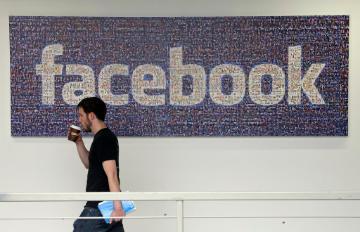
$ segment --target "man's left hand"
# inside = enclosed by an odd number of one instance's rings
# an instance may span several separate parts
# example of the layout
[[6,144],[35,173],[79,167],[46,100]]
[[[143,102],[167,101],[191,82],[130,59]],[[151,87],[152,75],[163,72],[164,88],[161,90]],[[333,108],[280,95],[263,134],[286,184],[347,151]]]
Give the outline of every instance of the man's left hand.
[[[111,214],[111,217],[123,217],[125,216],[125,212],[121,209],[114,209]],[[120,218],[110,218],[110,224],[123,220]]]

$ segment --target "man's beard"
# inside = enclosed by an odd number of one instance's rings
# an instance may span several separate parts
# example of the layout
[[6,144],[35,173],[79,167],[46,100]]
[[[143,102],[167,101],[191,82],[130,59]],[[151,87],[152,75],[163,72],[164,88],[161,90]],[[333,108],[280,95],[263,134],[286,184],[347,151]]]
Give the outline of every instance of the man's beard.
[[91,132],[91,123],[92,122],[88,121],[89,122],[84,125],[83,124],[83,128],[84,132]]

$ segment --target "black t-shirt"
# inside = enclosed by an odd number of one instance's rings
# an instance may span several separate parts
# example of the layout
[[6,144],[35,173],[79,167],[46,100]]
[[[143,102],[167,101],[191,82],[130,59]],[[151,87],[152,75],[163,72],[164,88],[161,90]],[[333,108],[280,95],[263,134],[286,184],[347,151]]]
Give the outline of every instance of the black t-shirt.
[[[119,177],[119,150],[118,141],[116,136],[109,128],[105,128],[100,130],[95,134],[89,153],[89,167],[88,171],[87,180],[86,192],[109,192],[109,186],[107,177],[102,165],[103,162],[109,160],[116,160],[117,173]],[[86,207],[91,207],[96,208],[99,202],[91,201],[86,202]]]

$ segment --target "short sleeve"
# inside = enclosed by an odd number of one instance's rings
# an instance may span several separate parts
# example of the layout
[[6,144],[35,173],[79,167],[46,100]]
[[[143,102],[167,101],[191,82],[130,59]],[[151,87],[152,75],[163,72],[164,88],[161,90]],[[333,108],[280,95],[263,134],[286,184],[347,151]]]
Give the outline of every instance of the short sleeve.
[[108,160],[115,160],[115,162],[118,158],[118,154],[119,150],[118,146],[118,142],[116,138],[117,137],[112,137],[108,136],[110,137],[104,137],[100,144],[100,145],[98,148],[99,159],[101,162],[101,163]]

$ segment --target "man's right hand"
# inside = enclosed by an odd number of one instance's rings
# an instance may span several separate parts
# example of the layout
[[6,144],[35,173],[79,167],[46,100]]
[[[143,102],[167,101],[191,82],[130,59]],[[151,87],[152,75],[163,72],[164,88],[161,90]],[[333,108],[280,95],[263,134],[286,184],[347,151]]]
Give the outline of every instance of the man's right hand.
[[[73,140],[69,140],[72,141],[76,144],[76,147],[80,158],[86,169],[87,168],[88,170],[89,166],[89,152],[86,148],[84,142],[83,142],[81,134],[80,134]],[[68,131],[68,138],[69,138],[71,131],[70,133],[70,128]]]
[[69,140],[75,142],[73,143],[79,144],[83,142],[82,139],[82,138],[81,134],[79,134],[76,136],[72,135],[71,132],[70,128],[69,127],[67,134],[68,141]]

